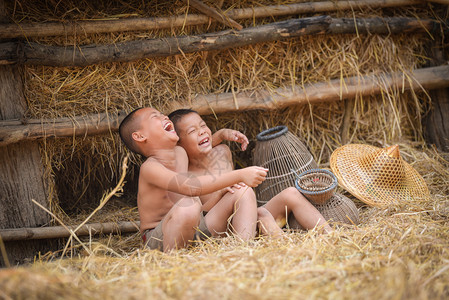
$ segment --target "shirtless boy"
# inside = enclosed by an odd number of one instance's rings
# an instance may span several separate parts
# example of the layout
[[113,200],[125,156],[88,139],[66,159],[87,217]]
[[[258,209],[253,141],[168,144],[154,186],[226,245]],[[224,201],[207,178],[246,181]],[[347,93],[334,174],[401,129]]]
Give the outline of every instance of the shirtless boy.
[[[235,130],[223,129],[218,131],[213,135],[199,115],[190,110],[177,110],[170,114],[169,117],[175,125],[175,130],[181,135],[178,144],[184,148],[188,155],[189,159],[188,171],[198,176],[206,174],[211,174],[215,176],[220,176],[233,170],[231,151],[228,146],[219,143],[223,140],[230,140],[242,143],[242,149],[246,149],[248,142],[246,136]],[[245,240],[255,237],[257,222],[257,203],[255,195],[252,189],[248,188],[243,184],[239,184],[233,186],[218,190],[212,193],[200,196],[203,211],[218,217],[207,219],[207,224],[214,228],[213,234],[220,235],[230,232]],[[231,222],[222,222],[223,216],[228,216],[232,215]]]
[[[230,150],[226,145],[222,144],[212,147],[218,142],[210,143],[211,132],[204,121],[199,114],[192,110],[186,109],[180,109],[169,114],[170,119],[173,121],[176,130],[180,138],[178,144],[186,150],[189,160],[189,171],[198,176],[208,173],[218,175],[224,174],[233,170],[232,156]],[[284,233],[278,224],[285,225],[286,216],[292,213],[297,222],[305,229],[311,229],[317,226],[327,232],[332,230],[318,210],[293,186],[284,190],[269,201],[264,206],[257,209],[261,232],[268,235],[277,236]],[[228,202],[233,203],[248,199],[255,200],[254,190],[250,189],[240,189],[240,191],[233,194],[224,189],[220,191],[206,195],[200,197],[205,210],[210,209],[211,211],[217,206],[229,206]],[[233,134],[241,140],[243,140],[239,133]],[[232,225],[237,231],[237,223]],[[230,134],[229,130],[222,133]],[[234,216],[236,219],[238,211]]]
[[[155,109],[151,108],[139,108],[127,115],[120,125],[119,132],[124,144],[132,151],[147,158],[140,168],[137,202],[140,219],[140,229],[147,244],[150,248],[166,251],[176,248],[188,247],[199,227],[200,234],[209,235],[209,227],[207,221],[208,217],[203,217],[200,200],[196,196],[205,195],[238,183],[243,182],[249,186],[254,187],[261,183],[265,178],[268,170],[260,167],[251,167],[226,173],[220,176],[208,174],[197,176],[187,172],[188,160],[185,150],[181,147],[177,146],[178,138],[172,122],[164,115]],[[226,223],[228,216],[222,221]]]

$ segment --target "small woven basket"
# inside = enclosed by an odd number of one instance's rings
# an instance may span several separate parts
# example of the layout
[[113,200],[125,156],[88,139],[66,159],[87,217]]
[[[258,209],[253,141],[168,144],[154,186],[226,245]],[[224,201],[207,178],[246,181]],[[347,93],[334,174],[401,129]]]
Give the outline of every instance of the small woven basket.
[[[355,204],[352,200],[347,197],[343,195],[338,193],[334,193],[331,197],[325,204],[319,205],[314,205],[316,208],[322,215],[330,224],[342,224],[357,225],[360,223],[359,212]],[[292,229],[304,229],[296,220],[293,214],[290,214],[288,220],[289,227]]]
[[313,169],[304,172],[300,174],[295,182],[296,187],[311,203],[316,204],[325,204],[333,195],[337,186],[337,179],[335,175],[331,172],[327,170],[323,169]]

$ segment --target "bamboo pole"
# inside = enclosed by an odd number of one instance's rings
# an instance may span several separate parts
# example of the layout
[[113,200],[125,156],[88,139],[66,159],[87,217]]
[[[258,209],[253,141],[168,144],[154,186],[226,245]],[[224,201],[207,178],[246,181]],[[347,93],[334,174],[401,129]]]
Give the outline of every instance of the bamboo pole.
[[[207,24],[209,21],[209,17],[202,15],[190,14],[170,17],[148,18],[134,18],[103,20],[73,21],[38,23],[12,23],[0,25],[0,39],[23,38],[29,38],[49,36],[64,36],[92,34],[133,31],[144,31]],[[379,8],[396,7],[414,5],[422,5],[424,2],[417,0],[363,0],[359,1],[328,1],[256,7],[239,9],[233,9],[226,12],[225,16],[234,20],[281,16],[312,13],[322,13],[340,10],[347,10],[349,9],[358,10],[366,8]]]
[[238,32],[232,30],[191,36],[171,37],[173,38],[140,40],[106,45],[90,45],[78,47],[69,47],[51,46],[34,43],[20,43],[9,42],[0,44],[0,61],[6,61],[10,63],[21,63],[35,65],[66,66],[83,66],[100,63],[111,62],[128,62],[151,57],[164,57],[184,53],[190,53],[200,51],[220,50],[233,47],[237,47],[313,34],[324,33],[327,29],[332,19],[328,15],[308,18],[294,19],[244,29]]
[[[449,65],[444,65],[438,67],[426,68],[414,70],[406,73],[377,74],[344,78],[344,85],[341,85],[340,79],[334,79],[327,82],[313,83],[304,85],[298,85],[286,88],[279,88],[273,91],[266,90],[247,92],[204,95],[197,96],[192,102],[190,107],[203,115],[215,113],[219,113],[260,109],[263,110],[269,110],[280,109],[288,106],[302,104],[310,104],[329,101],[339,101],[345,99],[353,98],[359,95],[363,96],[379,94],[384,90],[395,88],[407,90],[432,89],[440,88],[449,86]],[[235,106],[238,102],[238,108]]]
[[24,140],[36,140],[44,138],[62,137],[85,136],[94,135],[117,131],[120,123],[126,115],[125,112],[120,112],[116,113],[106,113],[89,115],[70,118],[64,118],[49,120],[27,120],[25,125],[23,121],[17,120],[12,120],[0,121],[0,146],[11,144]]
[[82,66],[101,63],[114,62],[128,62],[153,57],[164,57],[184,53],[189,53],[201,51],[220,50],[266,42],[315,34],[388,34],[418,32],[432,32],[439,28],[440,22],[433,20],[417,20],[413,18],[379,18],[355,19],[333,19],[327,16],[311,17],[312,18],[294,19],[244,29],[238,32],[230,30],[193,36],[185,36],[162,39],[139,40],[108,45],[91,45],[76,47],[49,46],[36,43],[8,42],[0,44],[0,63],[7,64],[20,63],[34,65],[65,66]]
[[[341,91],[340,79],[335,79],[328,82],[311,83],[303,86],[299,85],[287,88],[280,88],[274,91],[263,90],[252,92],[230,93],[203,95],[196,96],[190,105],[183,105],[185,108],[189,106],[203,115],[211,114],[212,112],[219,113],[259,109],[272,110],[294,105],[330,101],[337,101],[354,98],[358,95],[372,95],[379,94],[383,90],[393,88],[418,90],[423,89],[434,89],[449,87],[449,65],[412,70],[406,74],[402,73],[376,75],[374,74],[344,78],[344,87]],[[72,120],[96,120],[92,122],[86,122],[78,135],[93,135],[116,131],[119,124],[125,116],[125,112],[120,112],[116,114],[109,114],[107,119],[104,114],[90,115],[71,119],[65,118],[45,121],[37,120],[29,120],[27,124],[21,124],[19,120],[0,121],[0,147],[23,140],[38,139],[53,137],[72,137],[76,131],[76,126],[84,121],[75,122]],[[58,124],[59,130],[53,130],[54,124]],[[239,108],[235,107],[237,101]]]
[[215,9],[206,5],[202,2],[198,0],[183,0],[189,5],[190,5],[206,15],[219,22],[226,25],[236,29],[241,31],[244,27],[231,18],[227,17]]
[[[72,231],[76,229],[77,226],[68,226],[65,228],[62,226],[53,226],[49,227],[25,228],[5,229],[1,229],[0,232],[1,239],[6,242],[13,241],[29,240],[63,238],[68,237],[72,234],[67,229],[67,228]],[[133,233],[139,231],[140,222],[126,222],[122,222],[94,223],[90,224],[86,224],[78,229],[76,232],[77,236],[95,235],[102,234],[108,234]]]

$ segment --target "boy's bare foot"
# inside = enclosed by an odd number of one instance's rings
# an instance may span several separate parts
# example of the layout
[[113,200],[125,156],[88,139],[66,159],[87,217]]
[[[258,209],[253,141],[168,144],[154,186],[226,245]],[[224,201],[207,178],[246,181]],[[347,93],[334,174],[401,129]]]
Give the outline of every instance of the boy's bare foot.
[[261,233],[261,234],[276,238],[283,236],[285,234],[283,230],[281,229],[272,215],[268,210],[263,207],[259,207],[258,210],[258,219],[259,229]]

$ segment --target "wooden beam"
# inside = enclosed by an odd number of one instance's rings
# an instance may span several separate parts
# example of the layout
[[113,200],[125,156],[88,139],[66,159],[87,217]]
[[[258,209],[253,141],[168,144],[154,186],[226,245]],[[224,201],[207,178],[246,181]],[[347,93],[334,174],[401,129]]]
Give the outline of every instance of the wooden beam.
[[[4,242],[15,241],[45,239],[63,238],[68,237],[72,234],[62,226],[52,226],[50,227],[24,228],[6,229],[0,229],[0,237]],[[74,233],[78,236],[94,235],[103,234],[108,234],[133,233],[139,231],[140,222],[136,221],[137,222],[121,222],[97,223],[87,224],[83,226]],[[67,226],[71,231],[75,230],[78,226]]]
[[[287,88],[280,88],[274,91],[262,90],[251,92],[243,92],[235,94],[229,93],[205,95],[199,95],[193,99],[190,107],[203,115],[211,114],[212,112],[219,113],[259,109],[266,110],[272,110],[293,105],[323,102],[328,101],[336,101],[353,98],[357,95],[373,95],[378,94],[383,90],[391,88],[419,90],[423,88],[428,89],[437,89],[449,86],[449,65],[419,69],[409,72],[406,76],[402,73],[376,75],[356,76],[343,79],[345,84],[341,90],[340,78],[328,81],[295,86]],[[97,114],[70,119],[66,118],[45,121],[39,120],[28,120],[28,124],[24,124],[17,120],[0,121],[0,147],[22,140],[33,139],[39,139],[51,137],[71,137],[75,135],[94,135],[117,131],[119,125],[125,116],[125,111],[114,114]],[[52,129],[56,123],[59,130]],[[234,106],[237,100],[239,107]],[[83,124],[81,129],[77,129],[81,124]]]
[[185,53],[190,53],[200,51],[218,50],[278,40],[312,34],[317,34],[326,32],[332,19],[327,16],[288,20],[255,27],[247,28],[237,32],[231,30],[193,36],[187,36],[159,39],[140,40],[106,45],[92,45],[77,47],[70,47],[50,46],[34,43],[11,42],[0,44],[0,61],[6,61],[10,63],[21,63],[35,65],[64,66],[83,66],[100,63],[113,62],[126,62],[153,57],[162,57]]
[[[122,19],[100,20],[54,22],[38,23],[3,23],[0,27],[0,39],[25,38],[29,38],[49,36],[67,36],[118,32],[135,31],[144,31],[160,29],[168,29],[177,27],[207,24],[209,20],[208,16],[190,14],[170,17],[152,18],[128,18]],[[327,1],[256,7],[229,10],[225,15],[229,18],[236,20],[243,19],[249,19],[313,13],[322,13],[340,10],[358,10],[366,8],[380,8],[397,7],[413,5],[423,5],[423,2],[419,0],[363,0],[359,1]]]
[[189,5],[190,5],[206,15],[219,22],[226,25],[236,29],[241,31],[244,27],[231,18],[227,17],[215,9],[211,7],[206,5],[202,2],[198,0],[183,0]]
[[64,137],[83,136],[88,136],[117,131],[120,123],[126,115],[125,111],[116,113],[105,113],[82,116],[71,118],[63,118],[51,120],[27,120],[25,124],[21,121],[15,120],[0,121],[0,146],[3,146],[25,140],[36,140],[44,138]]
[[425,1],[430,2],[442,4],[449,5],[449,0],[427,0]]
[[198,96],[191,102],[191,108],[203,115],[215,113],[219,113],[260,109],[263,110],[269,110],[280,109],[288,106],[302,104],[310,104],[328,101],[337,101],[356,97],[358,95],[365,96],[379,94],[383,90],[395,88],[400,89],[411,89],[415,90],[440,88],[449,86],[449,65],[436,67],[419,69],[407,73],[375,74],[345,78],[342,85],[340,79],[334,79],[327,82],[314,83],[284,88],[279,88],[273,91],[263,90],[249,92],[215,94]]
[[8,42],[0,44],[0,63],[8,64],[19,63],[34,65],[65,66],[82,66],[101,63],[114,62],[126,62],[153,57],[162,57],[185,53],[201,51],[219,50],[296,37],[307,35],[328,34],[391,34],[409,32],[432,32],[439,28],[440,22],[433,20],[417,20],[413,18],[391,18],[347,19],[333,19],[327,16],[320,16],[311,18],[293,19],[244,29],[237,32],[231,30],[192,36],[185,36],[161,39],[140,40],[107,45],[91,45],[76,47],[49,46],[36,43]]

